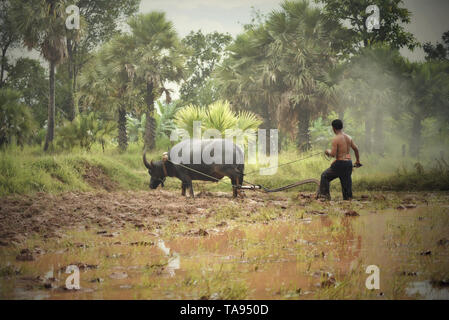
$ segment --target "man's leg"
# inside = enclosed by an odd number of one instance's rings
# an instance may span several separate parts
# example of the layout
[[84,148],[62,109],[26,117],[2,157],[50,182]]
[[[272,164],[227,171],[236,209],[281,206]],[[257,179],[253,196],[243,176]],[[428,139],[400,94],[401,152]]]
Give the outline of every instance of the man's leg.
[[338,177],[338,176],[335,171],[331,167],[324,171],[321,176],[320,187],[319,197],[323,197],[329,200],[331,199],[330,194],[330,182],[336,178]]
[[352,162],[349,162],[343,173],[340,177],[341,186],[342,188],[343,200],[350,200],[352,197],[352,176],[351,178],[352,172]]

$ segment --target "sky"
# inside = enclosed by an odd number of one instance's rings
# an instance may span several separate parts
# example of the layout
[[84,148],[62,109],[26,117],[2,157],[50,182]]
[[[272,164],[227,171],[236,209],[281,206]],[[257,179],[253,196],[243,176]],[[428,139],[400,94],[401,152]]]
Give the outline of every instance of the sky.
[[[258,9],[263,13],[268,13],[274,9],[277,9],[282,0],[142,0],[139,12],[145,13],[155,10],[166,12],[167,18],[173,22],[180,36],[184,36],[192,30],[196,30],[200,29],[205,32],[219,31],[220,32],[227,32],[234,36],[241,32],[243,28],[242,25],[249,22],[251,18],[251,7]],[[432,41],[431,42],[441,41],[442,34],[449,29],[449,0],[404,0],[404,6],[412,12],[411,24],[406,25],[406,29],[413,33],[420,42]],[[415,61],[424,59],[424,54],[421,48],[411,52],[407,49],[402,49],[401,53],[410,59]]]

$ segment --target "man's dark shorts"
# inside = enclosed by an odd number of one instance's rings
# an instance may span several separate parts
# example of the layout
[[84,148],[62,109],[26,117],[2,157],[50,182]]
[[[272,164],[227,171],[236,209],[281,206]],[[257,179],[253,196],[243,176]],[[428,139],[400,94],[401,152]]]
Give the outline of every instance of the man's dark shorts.
[[331,167],[324,171],[321,176],[320,189],[320,196],[330,199],[330,182],[336,178],[340,179],[342,190],[344,200],[348,200],[352,198],[352,181],[351,174],[352,176],[353,165],[351,160],[337,160],[332,163]]

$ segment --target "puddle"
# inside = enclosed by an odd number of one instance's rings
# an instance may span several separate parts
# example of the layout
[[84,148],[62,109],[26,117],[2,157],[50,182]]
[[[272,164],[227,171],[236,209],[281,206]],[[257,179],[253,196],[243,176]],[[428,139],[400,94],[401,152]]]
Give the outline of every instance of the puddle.
[[[274,220],[267,223],[255,223],[238,227],[229,227],[205,236],[183,236],[168,241],[146,234],[140,246],[128,244],[115,245],[111,242],[104,245],[73,249],[62,254],[56,252],[44,254],[32,262],[17,262],[10,256],[11,264],[32,267],[33,272],[45,279],[40,283],[25,283],[18,277],[0,277],[1,299],[192,299],[207,298],[212,299],[241,298],[256,299],[367,298],[394,299],[398,298],[439,299],[449,299],[449,290],[434,288],[428,280],[432,274],[443,277],[449,270],[449,248],[438,246],[438,239],[449,238],[447,209],[440,207],[422,207],[408,210],[387,210],[375,212],[360,212],[360,217],[346,217],[339,215],[316,216],[297,219]],[[86,268],[80,272],[81,291],[60,290],[68,275],[57,271],[78,260],[99,267]],[[366,274],[365,270],[368,265],[377,265],[380,270],[380,290],[370,292],[365,287]],[[54,279],[55,289],[42,290],[42,283]],[[109,277],[113,273],[126,273],[126,277]],[[420,255],[424,251],[431,251],[430,255]]]
[[418,295],[422,298],[429,300],[449,300],[449,288],[437,288],[432,285],[431,281],[426,281],[412,282],[409,287],[406,288],[406,294],[409,296],[414,296]]
[[51,297],[49,293],[45,291],[29,291],[25,290],[22,288],[15,288],[14,291],[14,299],[23,300],[42,300],[47,299]]
[[180,269],[180,256],[177,252],[173,252],[171,257],[170,255],[170,248],[165,247],[165,243],[163,240],[159,239],[157,245],[164,253],[167,257],[169,257],[166,269],[171,277],[175,276],[175,271],[179,269]]

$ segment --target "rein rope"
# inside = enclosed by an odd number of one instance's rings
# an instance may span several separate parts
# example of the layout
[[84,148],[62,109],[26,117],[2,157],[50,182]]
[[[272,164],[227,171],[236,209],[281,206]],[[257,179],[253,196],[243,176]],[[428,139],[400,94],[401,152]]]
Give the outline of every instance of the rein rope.
[[[203,172],[194,169],[182,164],[177,164],[168,159],[168,154],[164,152],[163,157],[163,161],[162,161],[164,173],[167,177],[167,172],[165,166],[165,162],[170,162],[175,166],[179,166],[186,169],[204,176],[216,181],[218,183],[223,183],[239,189],[262,190],[267,193],[278,192],[293,188],[301,185],[311,183],[315,183],[318,187],[320,182],[316,179],[307,179],[303,180],[281,187],[273,189],[269,189],[260,184],[258,185],[252,183],[245,180],[242,181],[242,183],[246,183],[250,186],[240,186],[232,184],[215,177],[209,175]],[[299,159],[283,164],[276,166],[281,167],[287,165],[307,159],[320,154],[322,152],[318,152],[303,158]],[[248,175],[257,171],[262,170],[270,169],[275,167],[269,167],[267,168],[262,168],[258,170],[251,171],[251,172],[243,175]]]

